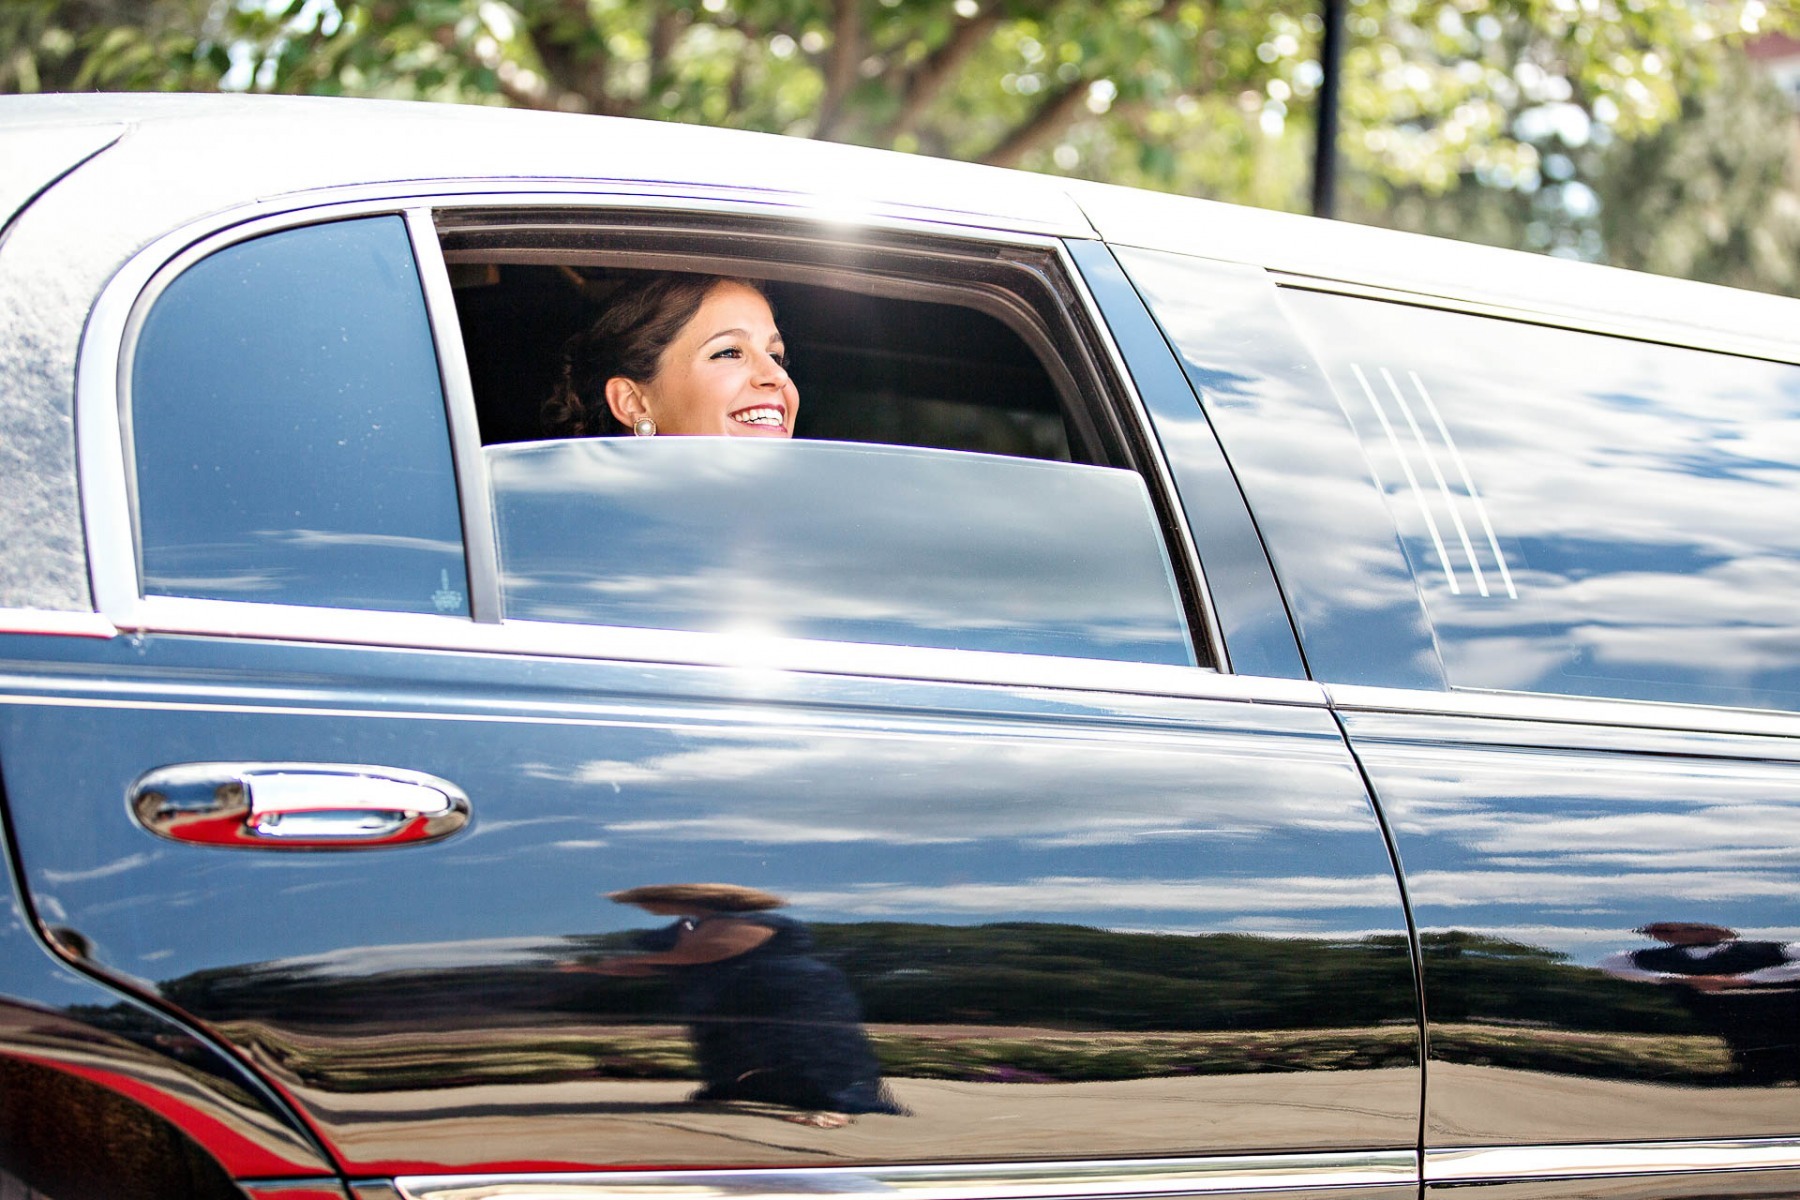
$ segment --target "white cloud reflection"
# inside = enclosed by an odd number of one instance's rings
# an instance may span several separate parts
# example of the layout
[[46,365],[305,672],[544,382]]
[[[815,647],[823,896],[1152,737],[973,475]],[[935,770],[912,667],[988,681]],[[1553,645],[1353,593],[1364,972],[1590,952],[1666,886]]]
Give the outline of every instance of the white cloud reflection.
[[1374,823],[1359,781],[1336,744],[1232,732],[1175,740],[1144,733],[1050,739],[998,736],[991,727],[943,737],[809,732],[805,736],[776,742],[765,726],[742,731],[714,730],[696,744],[639,759],[595,759],[566,772],[544,765],[529,769],[534,776],[616,793],[629,789],[644,799],[630,819],[607,822],[604,834],[775,844],[866,842],[925,845],[997,839],[1045,848],[1136,844],[1170,838],[1258,839],[1276,835],[1359,835],[1374,847]]
[[817,911],[864,917],[986,918],[996,920],[1047,919],[1076,913],[1088,921],[1106,921],[1111,914],[1168,912],[1231,914],[1232,928],[1244,928],[1243,917],[1291,915],[1317,928],[1317,913],[1348,909],[1393,909],[1398,903],[1397,887],[1389,875],[1167,879],[1065,876],[1018,881],[921,886],[893,883],[873,883],[840,890],[796,891],[789,900]]

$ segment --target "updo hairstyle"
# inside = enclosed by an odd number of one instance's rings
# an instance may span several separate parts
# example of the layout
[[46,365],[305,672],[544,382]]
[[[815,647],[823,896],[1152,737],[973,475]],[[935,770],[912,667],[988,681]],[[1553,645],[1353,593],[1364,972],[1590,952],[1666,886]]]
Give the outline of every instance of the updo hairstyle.
[[553,436],[601,436],[628,433],[631,429],[614,416],[604,394],[607,381],[618,376],[643,384],[655,377],[661,356],[715,288],[726,283],[739,284],[767,298],[760,286],[746,279],[682,272],[628,274],[607,298],[597,319],[565,342],[561,367],[553,391],[541,410],[544,426]]

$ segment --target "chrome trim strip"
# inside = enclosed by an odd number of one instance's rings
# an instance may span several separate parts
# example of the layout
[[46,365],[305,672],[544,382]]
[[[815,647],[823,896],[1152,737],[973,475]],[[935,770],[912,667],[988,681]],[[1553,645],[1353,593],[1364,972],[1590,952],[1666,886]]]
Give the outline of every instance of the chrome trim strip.
[[1777,1169],[1800,1169],[1800,1138],[1729,1141],[1663,1142],[1553,1146],[1526,1146],[1429,1149],[1424,1158],[1424,1180],[1429,1185],[1536,1179]]
[[1429,469],[1471,570],[1479,594],[1483,597],[1490,596],[1490,590],[1453,494],[1438,459],[1413,410],[1388,367],[1382,366],[1380,372]]
[[132,316],[139,294],[160,262],[159,256],[141,254],[130,260],[99,296],[85,326],[78,352],[75,395],[75,425],[78,481],[91,588],[96,609],[115,619],[132,608],[138,595],[137,549],[130,497],[130,459],[123,436],[129,355],[122,352],[128,329],[134,330]]
[[140,599],[127,620],[115,621],[121,630],[554,657],[792,671],[808,673],[1260,702],[1324,708],[1324,689],[1308,681],[1226,675],[1207,668],[1033,655],[681,631],[520,621],[479,624],[465,619],[422,614],[343,610],[157,596]]
[[1125,399],[1129,417],[1135,420],[1146,445],[1153,448],[1151,467],[1158,486],[1175,518],[1180,551],[1198,592],[1203,630],[1212,657],[1221,671],[1230,672],[1229,655],[1207,578],[1202,568],[1192,530],[1148,412],[1112,336],[1106,320],[1066,246],[1059,242],[1056,247],[1056,258],[1079,301],[1091,327],[1104,348],[1106,357]]
[[7,608],[0,608],[0,634],[43,634],[108,639],[118,635],[118,629],[100,613]]
[[1460,595],[1462,591],[1454,568],[1451,563],[1437,523],[1430,509],[1425,492],[1421,486],[1404,447],[1382,404],[1359,364],[1352,363],[1351,368],[1393,451],[1406,481],[1407,487],[1416,503],[1441,566],[1445,573],[1450,591],[1453,595]]
[[1800,715],[1757,709],[1735,709],[1641,701],[1466,690],[1441,692],[1326,683],[1324,687],[1330,706],[1341,711],[1484,718],[1681,731],[1800,738]]
[[1013,243],[1022,235],[1046,239],[1098,236],[1091,224],[1044,221],[974,212],[864,202],[851,198],[723,185],[690,185],[634,180],[593,180],[547,177],[467,177],[447,180],[351,186],[296,193],[287,200],[349,201],[398,196],[430,199],[434,207],[593,207],[784,216],[840,227],[934,232],[946,236]]
[[498,623],[501,615],[501,588],[496,536],[473,389],[450,279],[429,208],[409,208],[405,216],[439,364],[460,505],[471,616],[478,623]]
[[820,1197],[902,1197],[906,1200],[1060,1200],[1066,1198],[1200,1195],[1228,1192],[1411,1186],[1417,1181],[1416,1153],[1410,1150],[1353,1154],[1316,1154],[1134,1160],[1110,1162],[842,1167],[719,1171],[715,1170],[483,1176],[409,1176],[394,1181],[405,1200],[522,1200],[526,1197],[571,1200],[643,1196],[663,1200],[797,1200]]
[[[1409,371],[1410,379],[1434,423],[1458,471],[1496,561],[1502,581],[1510,599],[1518,599],[1518,593],[1484,501],[1472,477],[1472,473],[1451,434],[1446,423],[1417,371]],[[1473,561],[1475,552],[1471,548],[1469,552]]]

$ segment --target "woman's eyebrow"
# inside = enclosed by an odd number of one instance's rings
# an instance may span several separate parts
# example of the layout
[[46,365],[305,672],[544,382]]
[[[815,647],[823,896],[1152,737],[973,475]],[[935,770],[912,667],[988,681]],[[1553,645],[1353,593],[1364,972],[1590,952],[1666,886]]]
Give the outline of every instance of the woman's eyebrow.
[[[751,335],[744,329],[734,327],[714,333],[704,340],[702,346],[709,345],[712,341],[726,337],[735,336],[750,340]],[[779,331],[775,331],[769,339],[771,343],[780,343],[785,344],[785,339]]]

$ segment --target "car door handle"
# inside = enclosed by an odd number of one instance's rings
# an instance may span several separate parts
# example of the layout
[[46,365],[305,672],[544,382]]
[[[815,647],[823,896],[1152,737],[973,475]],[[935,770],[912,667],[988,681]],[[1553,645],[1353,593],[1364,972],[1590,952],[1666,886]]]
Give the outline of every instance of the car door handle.
[[149,771],[134,783],[128,797],[130,811],[141,826],[159,836],[186,843],[244,848],[293,849],[362,849],[435,841],[454,834],[470,820],[468,796],[450,782],[424,773],[377,766],[318,763],[240,763],[206,762],[169,765]]

